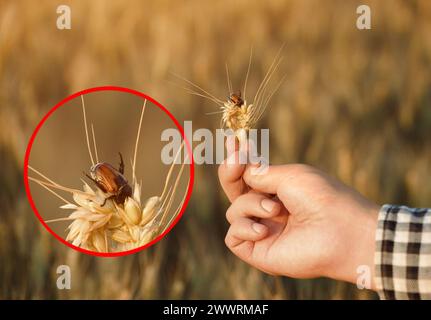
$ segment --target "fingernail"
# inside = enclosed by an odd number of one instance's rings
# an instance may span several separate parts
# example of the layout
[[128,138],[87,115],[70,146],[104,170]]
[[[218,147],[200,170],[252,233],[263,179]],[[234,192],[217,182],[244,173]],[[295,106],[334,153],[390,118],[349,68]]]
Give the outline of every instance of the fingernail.
[[257,233],[260,234],[264,232],[266,228],[264,225],[257,223],[253,223],[252,226],[253,230]]
[[230,154],[226,160],[226,164],[229,166],[233,166],[237,164],[236,154],[235,153],[231,153],[233,154]]
[[236,139],[234,135],[229,135],[231,136],[227,136],[226,143],[227,155],[230,155],[235,152],[236,143]]
[[248,148],[251,153],[256,154],[257,154],[257,150],[255,141],[252,139],[251,138],[248,142]]
[[267,199],[263,199],[261,202],[261,205],[264,210],[268,212],[271,212],[273,209],[275,205],[275,204],[276,203],[271,200]]
[[239,164],[246,164],[248,163],[247,159],[248,161],[248,156],[247,152],[241,151],[239,153]]

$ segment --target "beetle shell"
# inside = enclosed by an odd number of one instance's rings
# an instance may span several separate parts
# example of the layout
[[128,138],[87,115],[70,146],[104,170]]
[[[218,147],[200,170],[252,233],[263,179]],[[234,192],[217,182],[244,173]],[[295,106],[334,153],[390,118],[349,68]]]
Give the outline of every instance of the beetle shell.
[[241,97],[241,93],[239,92],[237,93],[232,93],[229,97],[230,102],[234,104],[234,105],[239,107],[243,105],[244,103],[243,99]]
[[128,185],[126,178],[116,169],[108,163],[99,163],[90,168],[90,174],[94,180],[97,181],[98,185],[102,190],[103,192],[108,193],[115,194],[126,185]]

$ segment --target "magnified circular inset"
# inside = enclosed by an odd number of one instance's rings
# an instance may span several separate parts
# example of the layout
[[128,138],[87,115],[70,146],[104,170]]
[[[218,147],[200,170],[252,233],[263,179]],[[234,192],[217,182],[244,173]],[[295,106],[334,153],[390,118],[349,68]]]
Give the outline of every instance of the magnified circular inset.
[[182,215],[191,195],[194,175],[191,149],[181,126],[168,110],[152,98],[134,90],[118,87],[98,87],[79,92],[66,98],[49,111],[36,128],[30,140],[25,157],[24,177],[28,198],[35,213],[46,229],[62,242],[79,251],[98,256],[118,256],[136,252],[157,242],[176,224]]

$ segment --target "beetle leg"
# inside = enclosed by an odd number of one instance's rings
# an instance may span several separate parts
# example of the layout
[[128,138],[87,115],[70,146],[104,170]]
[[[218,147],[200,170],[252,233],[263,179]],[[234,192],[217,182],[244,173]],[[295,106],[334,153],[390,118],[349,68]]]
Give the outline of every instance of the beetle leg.
[[124,163],[123,158],[121,153],[119,151],[120,161],[119,172],[122,174],[124,174]]
[[119,193],[113,197],[115,197],[115,199],[114,199],[116,203],[120,205],[123,204],[124,204],[125,200],[125,198],[123,194]]
[[123,192],[124,185],[122,185],[118,190],[117,194],[115,196],[115,200],[117,204],[124,204],[126,197],[126,196]]
[[102,207],[106,204],[107,200],[114,199],[116,198],[116,195],[112,195],[112,196],[105,198],[102,204],[99,205]]
[[129,184],[125,184],[121,186],[120,187],[115,197],[115,200],[117,204],[124,204],[125,201],[127,197],[132,197],[132,189]]

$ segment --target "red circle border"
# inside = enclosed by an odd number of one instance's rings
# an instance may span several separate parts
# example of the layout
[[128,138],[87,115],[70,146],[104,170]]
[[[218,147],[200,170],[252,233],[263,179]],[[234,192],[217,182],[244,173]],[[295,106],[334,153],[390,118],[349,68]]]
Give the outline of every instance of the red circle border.
[[[45,228],[58,240],[69,247],[86,254],[101,257],[118,257],[136,253],[153,245],[162,239],[176,225],[183,215],[191,196],[194,183],[194,166],[193,155],[190,144],[185,135],[183,128],[175,117],[164,106],[154,99],[143,93],[133,89],[117,86],[100,86],[83,90],[75,93],[67,97],[58,103],[51,109],[47,113],[38,124],[32,134],[26,149],[23,172],[24,174],[24,181],[27,197],[31,207],[37,217]],[[178,215],[168,228],[160,235],[150,242],[140,247],[130,250],[120,252],[106,253],[92,251],[81,248],[68,242],[52,230],[44,220],[38,211],[31,195],[28,176],[28,164],[31,151],[35,138],[40,129],[53,112],[68,102],[82,95],[101,91],[118,91],[133,94],[149,101],[158,107],[167,114],[174,123],[180,132],[185,142],[190,161],[190,177],[185,200]]]

